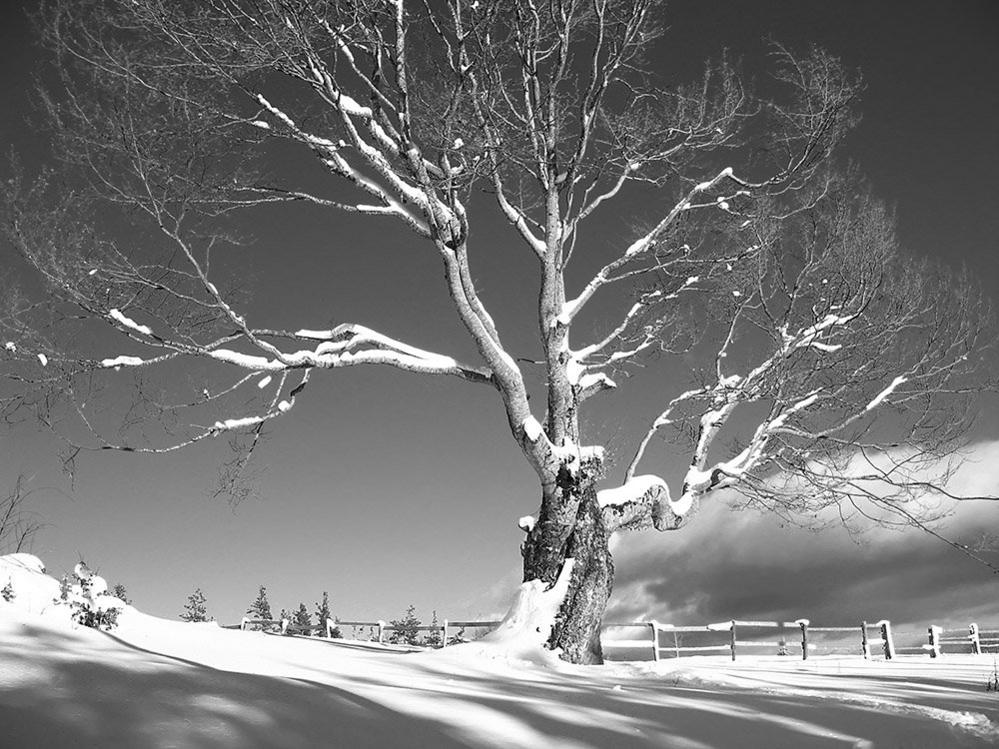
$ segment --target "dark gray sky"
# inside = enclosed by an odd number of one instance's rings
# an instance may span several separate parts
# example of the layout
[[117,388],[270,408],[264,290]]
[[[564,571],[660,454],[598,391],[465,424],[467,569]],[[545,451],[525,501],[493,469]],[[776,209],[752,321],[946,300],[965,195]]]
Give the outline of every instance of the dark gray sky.
[[[341,617],[394,617],[412,602],[427,619],[433,607],[445,616],[486,613],[497,605],[495,583],[519,565],[517,517],[535,511],[538,496],[531,471],[508,436],[499,404],[490,390],[383,370],[348,369],[317,381],[304,408],[297,408],[273,430],[262,457],[261,498],[232,509],[205,496],[224,446],[153,458],[103,454],[83,461],[72,491],[60,475],[52,442],[25,429],[0,435],[0,477],[11,486],[18,471],[34,476],[34,485],[64,489],[40,494],[38,509],[49,525],[38,537],[34,550],[58,573],[83,556],[112,580],[125,582],[138,606],[154,614],[174,616],[196,585],[207,591],[211,613],[228,622],[238,619],[261,583],[268,586],[274,608],[310,604],[328,589]],[[863,121],[846,146],[883,197],[897,205],[901,238],[912,253],[967,266],[985,287],[999,289],[999,213],[993,204],[999,157],[999,4],[987,0],[952,2],[684,2],[673,2],[668,33],[653,57],[666,76],[682,81],[696,76],[705,59],[727,48],[751,70],[762,69],[768,35],[798,49],[818,43],[864,73]],[[912,599],[974,614],[988,590],[996,601],[994,578],[943,546],[917,535],[872,537],[861,556],[845,532],[824,533],[820,544],[756,516],[709,511],[686,536],[649,537],[617,551],[620,610],[641,614],[713,617],[860,613],[859,597],[895,604],[898,617],[913,616]],[[320,328],[333,321],[354,320],[431,348],[464,355],[470,351],[448,305],[433,254],[413,251],[411,240],[376,225],[306,212],[273,214],[242,258],[254,274],[255,312],[268,326]],[[22,121],[30,100],[29,75],[37,61],[21,14],[7,11],[0,37],[0,144],[23,152],[29,164],[41,156],[43,141]],[[486,298],[503,326],[527,325],[534,302],[530,259],[493,240],[488,223],[477,238],[484,250],[473,261]],[[629,444],[644,427],[653,377],[636,377],[633,392],[608,395],[595,410],[590,422],[618,436],[611,446]],[[999,521],[999,507],[962,514],[955,532],[970,538]],[[786,584],[788,565],[805,558],[809,574],[822,585]],[[999,459],[981,464],[981,479],[999,492]],[[600,231],[609,236],[641,215],[610,217]],[[979,427],[981,439],[999,438],[999,426],[988,412]],[[918,562],[933,573],[907,575]]]

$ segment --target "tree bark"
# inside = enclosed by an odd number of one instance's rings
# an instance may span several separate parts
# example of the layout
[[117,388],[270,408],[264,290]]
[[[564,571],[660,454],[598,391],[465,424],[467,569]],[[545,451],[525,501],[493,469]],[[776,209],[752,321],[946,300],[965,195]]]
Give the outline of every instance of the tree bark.
[[[553,649],[561,649],[561,659],[578,664],[603,664],[603,659],[600,637],[601,623],[612,588],[614,568],[608,545],[609,539],[598,504],[594,479],[582,476],[561,484],[554,496],[544,498],[539,519],[523,545],[524,581],[539,579],[549,585],[554,585],[567,558],[575,559],[566,597],[557,615],[547,646]],[[565,522],[558,520],[559,504],[579,499],[576,515]]]

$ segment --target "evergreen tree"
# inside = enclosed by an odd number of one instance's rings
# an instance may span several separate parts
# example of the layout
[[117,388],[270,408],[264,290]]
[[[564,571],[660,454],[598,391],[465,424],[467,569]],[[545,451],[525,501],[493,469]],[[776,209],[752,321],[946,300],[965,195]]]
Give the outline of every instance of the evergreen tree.
[[443,643],[442,636],[442,632],[436,611],[435,609],[432,615],[432,619],[430,625],[434,628],[428,632],[423,641],[423,644],[428,647],[437,648],[441,647]]
[[256,599],[247,610],[246,614],[252,618],[259,619],[272,620],[273,617],[268,599],[266,593],[266,587],[261,585]]
[[399,620],[392,620],[390,623],[394,628],[389,639],[390,643],[414,645],[419,645],[419,632],[418,628],[421,624],[420,620],[416,615],[414,605],[410,605],[407,609],[405,616]]
[[309,628],[312,624],[310,615],[304,603],[300,603],[299,607],[292,617],[292,622],[295,626]]
[[121,583],[116,583],[111,590],[111,594],[127,605],[133,604],[131,600],[127,595],[126,587]]
[[[325,637],[327,633],[325,627],[326,621],[332,618],[332,614],[330,608],[328,594],[325,590],[322,596],[322,601],[315,604],[317,608],[316,613],[317,623],[324,627],[320,632],[320,636]],[[336,627],[334,637],[340,637],[339,629]]]
[[199,587],[189,596],[184,611],[180,615],[181,619],[188,622],[206,622],[211,620],[207,612],[206,603],[207,599],[205,594]]

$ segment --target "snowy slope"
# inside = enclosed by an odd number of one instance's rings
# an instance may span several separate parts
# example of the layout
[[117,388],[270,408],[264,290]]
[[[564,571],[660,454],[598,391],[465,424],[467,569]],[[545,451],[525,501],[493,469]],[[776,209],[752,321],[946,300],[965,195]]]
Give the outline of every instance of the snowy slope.
[[[490,641],[414,655],[388,650],[369,643],[286,637],[163,620],[126,608],[113,634],[73,626],[57,607],[42,605],[56,581],[20,561],[13,602],[0,604],[0,747],[129,747],[155,749],[171,747],[444,747],[615,747],[983,747],[999,745],[999,696],[983,689],[993,666],[991,657],[951,656],[933,661],[923,656],[886,663],[850,658],[818,658],[805,662],[776,657],[732,662],[717,658],[579,668],[551,661],[517,630],[517,621],[531,625],[550,601],[526,597],[504,631]],[[0,587],[12,572],[9,558],[0,558]]]

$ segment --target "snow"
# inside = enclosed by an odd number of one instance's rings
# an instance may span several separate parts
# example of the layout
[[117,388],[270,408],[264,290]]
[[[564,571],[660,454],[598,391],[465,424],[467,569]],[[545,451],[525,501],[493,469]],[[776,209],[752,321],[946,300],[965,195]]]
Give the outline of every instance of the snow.
[[620,486],[614,488],[601,490],[597,493],[598,502],[601,507],[618,506],[638,500],[655,487],[661,487],[668,494],[668,487],[661,477],[649,474],[633,477]]
[[292,408],[292,403],[286,400],[283,400],[278,403],[277,409],[282,413],[285,413]]
[[578,383],[579,387],[584,390],[594,386],[601,385],[605,388],[612,389],[617,387],[616,382],[605,374],[601,372],[596,373],[586,374],[579,378]]
[[127,605],[110,635],[70,623],[64,605],[51,604],[59,585],[31,555],[0,557],[0,579],[11,578],[15,600],[0,602],[0,716],[3,746],[141,749],[208,747],[215,749],[272,749],[276,747],[337,746],[365,749],[432,747],[439,749],[597,749],[601,747],[628,749],[730,747],[815,749],[829,747],[995,747],[999,741],[999,699],[983,687],[993,668],[992,656],[903,656],[889,662],[850,656],[819,656],[803,661],[792,658],[707,656],[649,662],[618,662],[599,667],[569,666],[540,649],[551,617],[562,601],[573,565],[567,564],[555,587],[546,591],[539,581],[525,582],[499,631],[477,642],[424,653],[404,653],[371,642],[322,640],[222,629],[214,623],[191,624],[148,616]]
[[543,434],[543,429],[538,421],[532,416],[528,416],[522,424],[522,426],[529,441],[533,442],[537,442]]
[[522,530],[528,533],[532,531],[536,523],[536,519],[531,515],[522,516],[518,521],[518,527]]
[[264,420],[258,416],[250,416],[248,417],[236,418],[216,421],[214,425],[214,429],[224,431],[231,430],[253,426]]
[[4,345],[5,350],[12,352],[16,352],[16,347],[15,343],[11,341],[7,341]]
[[47,366],[48,362],[47,356],[43,353],[38,353],[37,357],[42,366]]
[[461,654],[465,657],[473,653],[480,657],[509,660],[513,658],[554,665],[558,662],[556,653],[542,649],[551,634],[551,627],[568,591],[575,559],[567,558],[554,585],[549,588],[540,580],[530,580],[521,584],[507,613],[496,629],[467,647]]
[[898,386],[906,382],[907,378],[902,375],[898,376],[866,406],[865,410],[868,411],[872,410],[879,406],[885,399],[891,395]]
[[269,375],[265,375],[257,384],[257,388],[263,389],[267,387],[271,382],[273,378]]
[[219,348],[209,352],[210,356],[218,360],[248,369],[259,370],[278,370],[283,368],[283,365],[266,357],[245,354],[231,350]]
[[123,326],[145,335],[149,336],[153,335],[151,329],[147,326],[139,324],[119,311],[116,307],[109,311],[108,316]]
[[139,366],[145,363],[145,361],[139,357],[123,355],[113,358],[103,359],[101,362],[101,366],[105,368],[117,368],[123,366]]
[[334,330],[321,330],[301,329],[295,332],[296,337],[318,340],[330,340],[334,335]]

